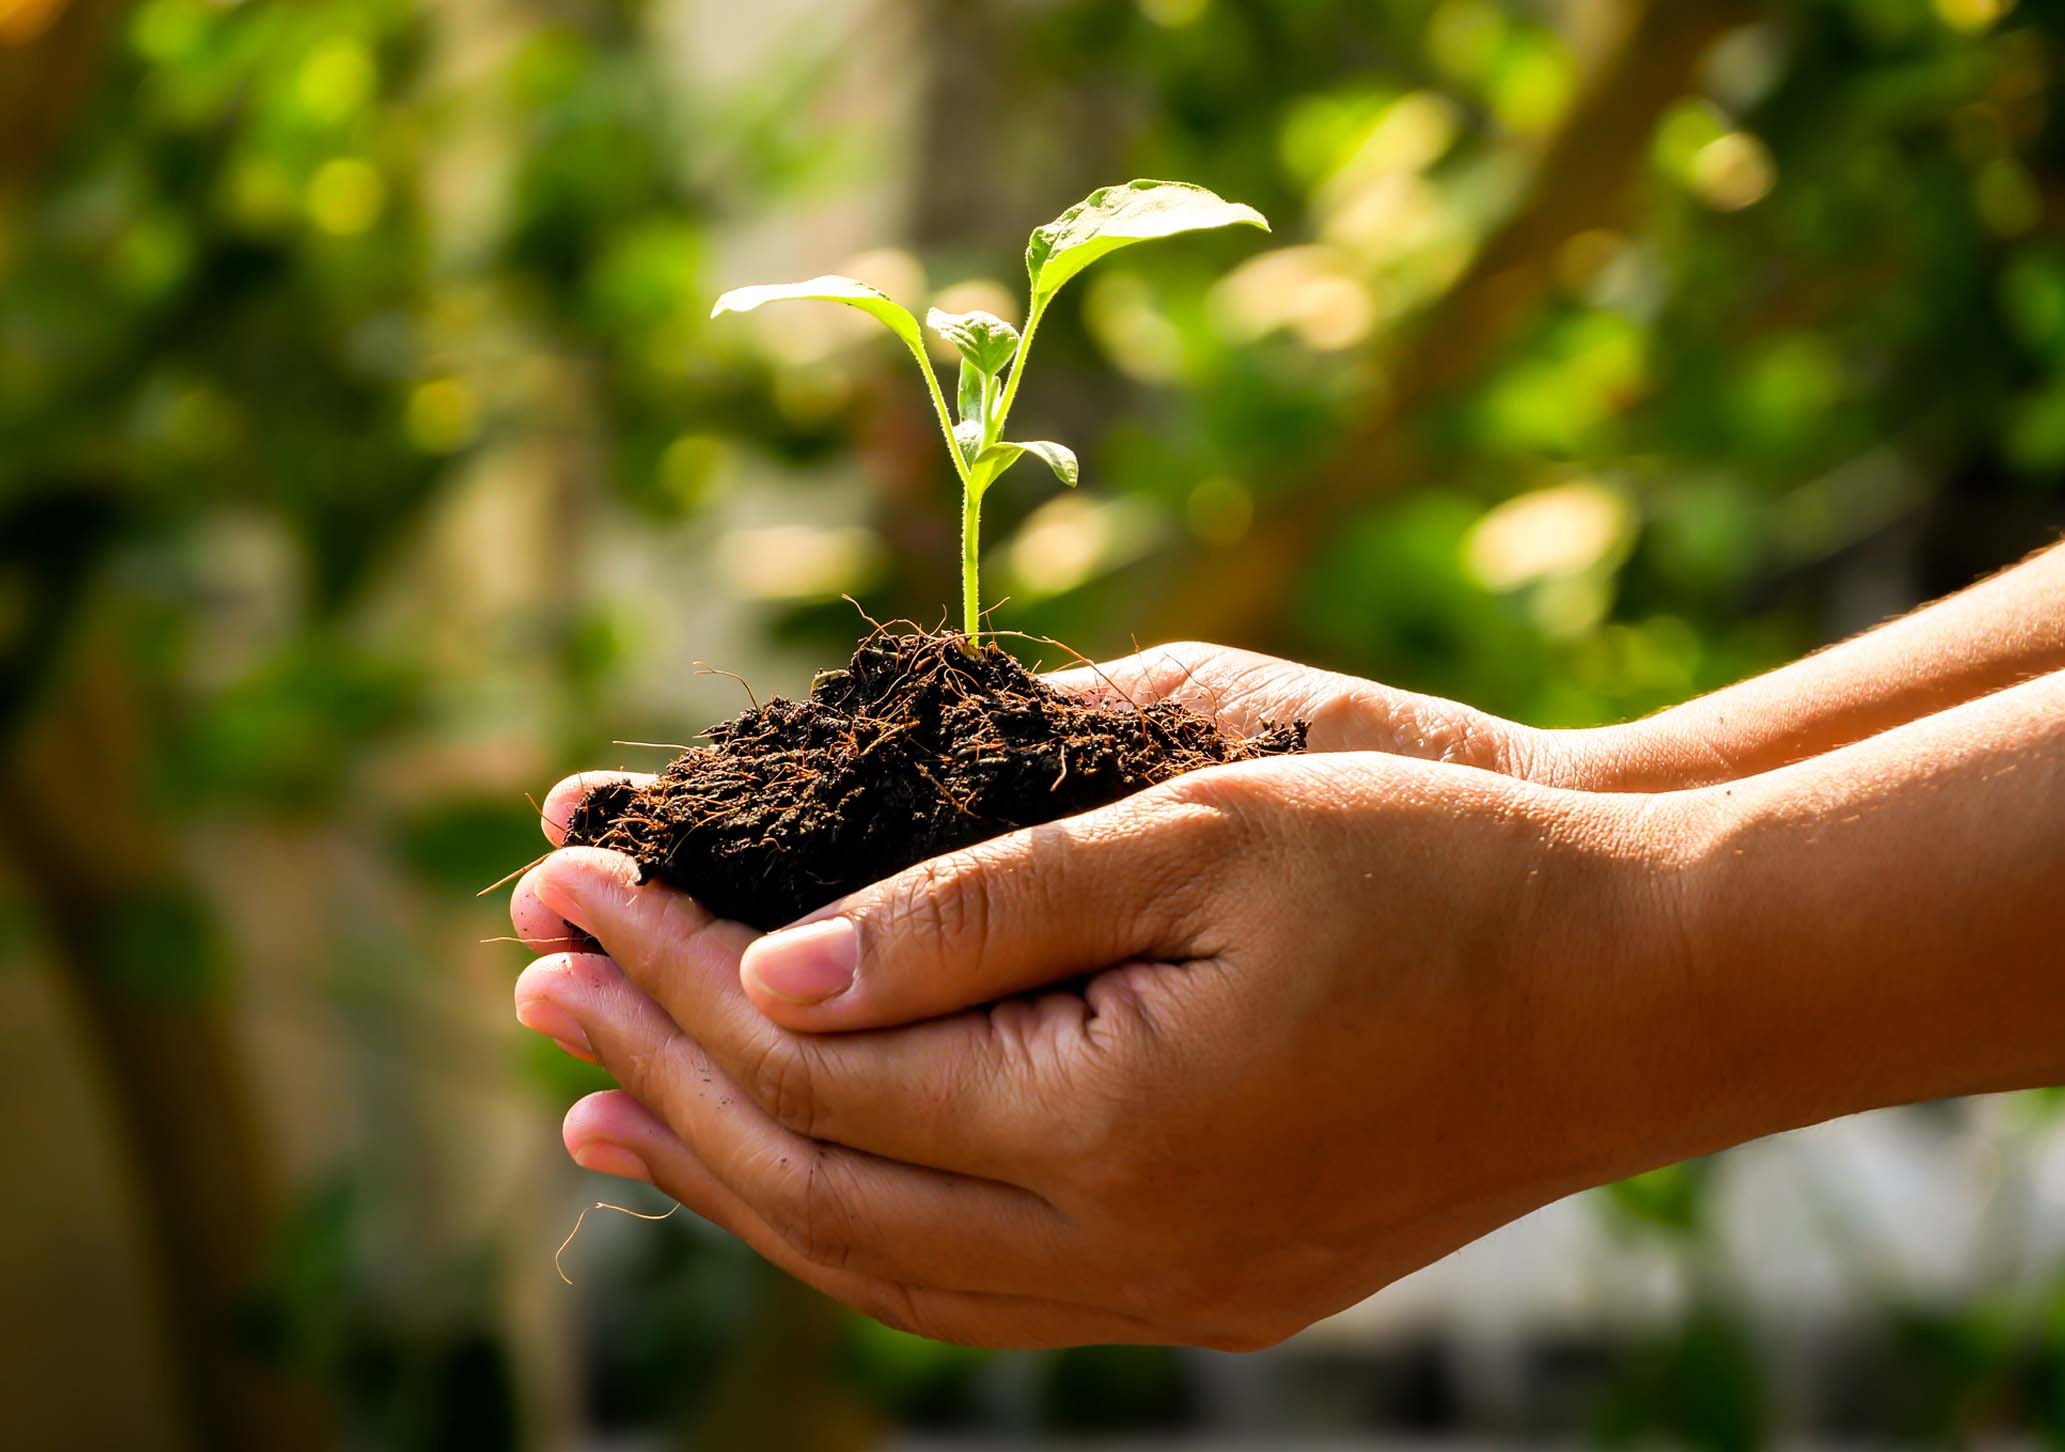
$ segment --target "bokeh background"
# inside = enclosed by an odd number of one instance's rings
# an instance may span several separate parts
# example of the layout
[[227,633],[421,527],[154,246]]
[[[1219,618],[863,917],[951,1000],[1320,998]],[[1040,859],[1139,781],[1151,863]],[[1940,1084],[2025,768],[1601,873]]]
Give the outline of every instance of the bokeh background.
[[2033,1094],[1867,1115],[1555,1205],[1266,1355],[1152,1351],[993,1357],[908,1339],[836,1313],[698,1225],[593,1218],[558,1280],[552,1250],[589,1199],[657,1200],[568,1166],[555,1127],[590,1073],[513,1026],[501,902],[473,894],[539,850],[527,794],[580,766],[639,764],[743,704],[738,684],[795,692],[874,615],[938,619],[955,590],[951,476],[907,359],[856,314],[801,306],[709,323],[722,288],[843,269],[901,299],[1018,314],[1024,233],[1096,185],[1138,175],[1190,178],[1264,209],[1277,226],[1124,253],[1062,296],[1019,413],[1084,455],[1079,493],[1022,469],[989,502],[989,589],[1010,624],[1098,654],[1189,636],[1272,649],[1554,726],[1624,719],[1759,670],[2013,560],[2065,521],[2065,124],[2056,113],[2065,7],[2040,0],[956,0],[0,0],[0,1308],[0,1444],[26,1448],[831,1448],[1131,1437],[1271,1448],[1340,1441],[2065,1442],[2065,1153],[2056,1100]]

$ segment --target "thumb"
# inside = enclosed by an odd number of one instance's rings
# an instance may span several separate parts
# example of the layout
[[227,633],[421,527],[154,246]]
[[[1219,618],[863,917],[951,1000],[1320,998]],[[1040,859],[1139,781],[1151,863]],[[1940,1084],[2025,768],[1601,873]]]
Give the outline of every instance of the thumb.
[[908,1024],[1075,978],[1134,958],[1187,959],[1191,932],[1217,864],[1228,861],[1240,818],[1216,805],[1201,778],[1187,777],[1099,810],[1035,827],[915,865],[750,944],[740,963],[741,986],[760,1011],[786,1028],[812,1033]]

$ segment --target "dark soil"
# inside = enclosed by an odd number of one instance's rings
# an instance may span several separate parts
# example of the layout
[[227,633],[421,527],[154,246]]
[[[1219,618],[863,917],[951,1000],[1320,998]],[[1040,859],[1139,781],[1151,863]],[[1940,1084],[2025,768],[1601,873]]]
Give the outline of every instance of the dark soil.
[[1271,725],[1254,738],[1235,737],[1180,703],[1087,698],[1055,691],[992,643],[971,656],[959,635],[877,633],[862,643],[846,669],[820,673],[804,701],[776,698],[704,733],[710,745],[687,750],[645,788],[610,783],[589,792],[568,823],[567,843],[615,848],[638,861],[642,880],[658,879],[691,894],[714,914],[770,930],[915,862],[1021,828],[1095,808],[1193,769],[1303,750],[1307,727],[1301,722]]

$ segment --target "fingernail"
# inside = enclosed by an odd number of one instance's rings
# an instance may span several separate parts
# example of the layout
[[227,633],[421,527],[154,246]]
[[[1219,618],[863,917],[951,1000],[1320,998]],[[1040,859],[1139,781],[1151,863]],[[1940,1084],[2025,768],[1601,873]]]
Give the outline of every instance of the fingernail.
[[849,989],[857,969],[858,943],[854,924],[845,917],[835,917],[776,932],[753,942],[741,959],[741,973],[756,982],[768,995],[794,1004],[814,1006]]
[[570,1053],[593,1061],[594,1051],[580,1022],[568,1011],[546,999],[528,999],[518,1006],[516,1014],[519,1023],[525,1027],[555,1040]]
[[617,1145],[602,1141],[589,1141],[573,1154],[574,1162],[583,1169],[612,1176],[651,1183],[651,1175],[642,1159],[632,1152]]

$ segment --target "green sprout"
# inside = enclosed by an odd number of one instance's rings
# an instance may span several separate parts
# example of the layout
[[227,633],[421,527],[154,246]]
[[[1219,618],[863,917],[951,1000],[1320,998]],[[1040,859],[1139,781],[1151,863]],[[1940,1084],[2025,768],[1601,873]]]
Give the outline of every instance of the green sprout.
[[797,283],[751,286],[726,292],[716,302],[711,316],[752,310],[768,302],[798,299],[833,301],[856,307],[880,320],[905,344],[922,372],[962,490],[962,590],[965,634],[972,642],[981,626],[978,569],[981,503],[990,486],[1028,453],[1045,462],[1065,487],[1079,482],[1078,458],[1066,445],[1048,441],[1006,441],[1003,434],[1025,373],[1028,354],[1045,311],[1062,287],[1091,263],[1133,243],[1240,224],[1269,229],[1261,213],[1189,183],[1137,180],[1098,190],[1031,234],[1026,253],[1030,292],[1023,333],[987,311],[950,314],[931,308],[925,323],[952,344],[961,357],[955,408],[952,414],[926,353],[922,333],[912,313],[879,291],[847,276],[827,275]]

